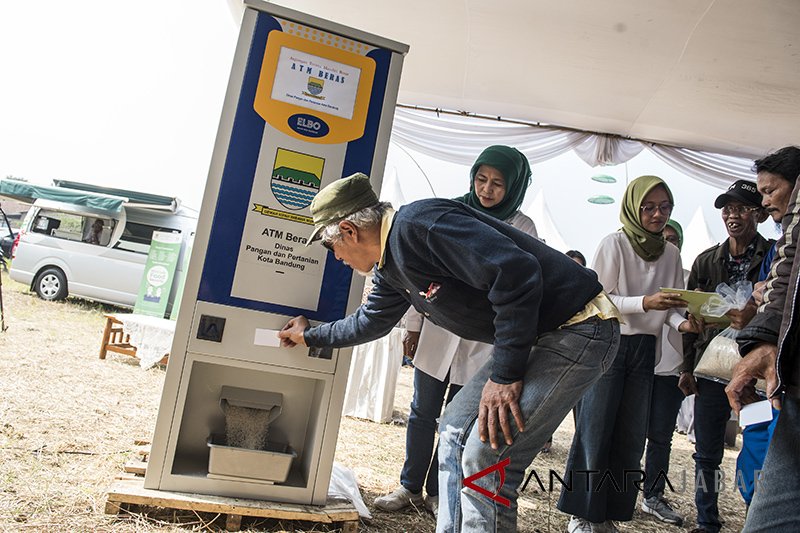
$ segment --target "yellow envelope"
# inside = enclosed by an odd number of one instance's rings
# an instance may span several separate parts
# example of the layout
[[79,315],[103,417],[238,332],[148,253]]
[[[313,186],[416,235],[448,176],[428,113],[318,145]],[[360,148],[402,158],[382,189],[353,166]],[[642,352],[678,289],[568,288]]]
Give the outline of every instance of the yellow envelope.
[[716,292],[707,292],[661,287],[659,291],[663,292],[679,294],[682,299],[688,302],[687,311],[695,316],[703,318],[705,322],[723,325],[730,325],[730,320],[727,316],[717,317],[709,316],[701,312],[701,306],[712,298],[722,298]]

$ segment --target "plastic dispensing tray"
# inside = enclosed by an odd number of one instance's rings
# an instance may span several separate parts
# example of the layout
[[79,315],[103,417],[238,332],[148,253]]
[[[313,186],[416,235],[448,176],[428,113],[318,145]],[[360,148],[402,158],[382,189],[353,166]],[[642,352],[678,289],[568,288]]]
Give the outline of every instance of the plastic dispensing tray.
[[[297,457],[297,453],[287,444],[266,441],[266,449],[252,449],[228,446],[225,435],[211,434],[207,440],[209,452],[208,477],[218,479],[258,481],[268,483],[284,483],[288,477],[293,460]],[[282,394],[268,391],[261,391],[223,385],[220,396],[220,407],[224,413],[230,406],[264,410],[270,412],[268,421],[270,425],[282,413]]]
[[229,479],[244,478],[248,480],[276,483],[284,483],[288,477],[293,460],[297,457],[297,453],[287,444],[268,442],[266,450],[256,450],[232,447],[225,445],[226,440],[223,435],[213,434],[207,440],[209,451],[208,477],[223,479]]

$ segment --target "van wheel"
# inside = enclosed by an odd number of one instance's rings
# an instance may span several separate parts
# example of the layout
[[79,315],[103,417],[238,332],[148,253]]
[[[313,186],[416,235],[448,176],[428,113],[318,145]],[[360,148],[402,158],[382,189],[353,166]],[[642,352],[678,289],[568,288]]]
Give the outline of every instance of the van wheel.
[[67,294],[67,285],[66,278],[62,271],[56,268],[48,268],[41,273],[37,278],[33,288],[40,298],[49,301],[62,300],[66,298]]

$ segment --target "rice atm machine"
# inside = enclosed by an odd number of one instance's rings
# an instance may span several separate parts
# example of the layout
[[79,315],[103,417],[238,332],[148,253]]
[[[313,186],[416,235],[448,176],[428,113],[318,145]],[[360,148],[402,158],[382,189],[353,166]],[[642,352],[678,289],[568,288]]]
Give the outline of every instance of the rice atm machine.
[[276,334],[292,316],[305,315],[314,323],[336,320],[353,311],[360,304],[364,282],[322,246],[304,246],[313,228],[308,206],[321,187],[359,171],[368,174],[376,191],[380,190],[403,59],[408,46],[272,4],[247,0],[186,280],[145,479],[145,488],[318,505],[326,501],[351,355],[350,349],[279,348]]

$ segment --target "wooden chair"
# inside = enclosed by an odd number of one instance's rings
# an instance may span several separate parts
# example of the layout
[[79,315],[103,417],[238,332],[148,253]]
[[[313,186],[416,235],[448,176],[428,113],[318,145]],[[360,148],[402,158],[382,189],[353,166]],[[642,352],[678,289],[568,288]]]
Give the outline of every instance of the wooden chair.
[[119,353],[125,355],[136,357],[136,348],[129,343],[129,335],[125,334],[122,325],[123,323],[117,319],[113,315],[105,314],[106,321],[99,357],[101,359],[105,359],[108,352]]

